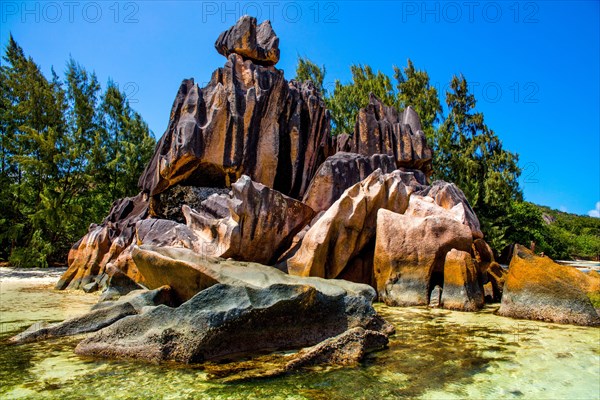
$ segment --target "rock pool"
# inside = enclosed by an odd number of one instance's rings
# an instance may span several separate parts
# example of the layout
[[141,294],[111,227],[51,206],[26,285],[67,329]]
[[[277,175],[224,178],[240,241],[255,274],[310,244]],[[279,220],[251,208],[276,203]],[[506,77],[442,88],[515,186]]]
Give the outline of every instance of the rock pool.
[[56,321],[83,313],[97,301],[97,295],[65,291],[61,292],[51,289],[62,271],[51,270],[21,272],[0,267],[0,398],[19,398],[68,399],[91,398],[114,399],[140,398],[157,399],[235,399],[239,398],[302,399],[374,399],[378,398],[471,399],[517,398],[522,399],[600,399],[600,329],[508,319],[494,315],[495,307],[489,306],[479,313],[466,313],[424,308],[392,308],[377,304],[378,311],[398,329],[388,350],[370,355],[364,363],[355,368],[339,368],[321,367],[274,379],[227,383],[212,378],[203,367],[96,360],[79,357],[72,352],[79,338],[72,338],[15,346],[6,344],[6,339],[30,325],[43,320]]

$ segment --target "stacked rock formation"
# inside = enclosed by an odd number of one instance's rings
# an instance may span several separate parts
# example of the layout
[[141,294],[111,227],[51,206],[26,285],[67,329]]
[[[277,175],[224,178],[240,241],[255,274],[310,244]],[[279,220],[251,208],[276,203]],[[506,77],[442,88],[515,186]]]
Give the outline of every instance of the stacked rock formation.
[[279,59],[279,41],[268,20],[258,25],[255,18],[245,16],[218,37],[215,48],[227,58],[225,66],[216,70],[207,86],[201,89],[192,79],[183,80],[173,104],[169,123],[139,181],[140,194],[116,201],[102,224],[94,225],[69,253],[69,267],[56,286],[61,289],[105,290],[99,305],[88,314],[56,325],[36,326],[11,339],[16,343],[87,333],[75,351],[85,355],[191,363],[226,359],[275,350],[306,348],[262,376],[273,376],[316,363],[353,364],[367,352],[385,347],[394,328],[378,316],[371,303],[377,298],[393,306],[434,306],[463,311],[477,311],[488,301],[501,302],[501,315],[591,325],[600,323],[588,296],[600,290],[600,281],[536,257],[517,246],[508,274],[495,260],[491,249],[484,240],[479,221],[462,191],[451,182],[428,182],[432,172],[432,152],[426,142],[418,115],[409,106],[401,113],[371,95],[367,106],[359,111],[353,134],[330,137],[330,116],[320,93],[311,82],[287,81],[275,66]]
[[390,305],[433,305],[470,312],[481,308],[485,300],[500,302],[506,281],[511,295],[504,306],[507,316],[515,311],[514,286],[486,243],[477,217],[462,191],[451,182],[428,182],[432,172],[432,151],[427,145],[418,116],[410,106],[401,112],[370,95],[369,105],[358,112],[354,133],[330,137],[330,116],[320,93],[311,82],[287,81],[275,66],[279,59],[279,41],[268,20],[257,26],[256,19],[246,16],[218,37],[215,48],[228,59],[225,66],[216,70],[207,86],[201,89],[191,78],[183,81],[173,104],[169,124],[139,182],[141,192],[134,197],[116,201],[107,218],[99,225],[94,225],[69,253],[69,268],[56,286],[60,288],[100,289],[124,277],[151,289],[169,285],[179,302],[187,301],[219,281],[180,264],[175,255],[150,264],[139,254],[139,246],[160,249],[182,248],[207,259],[222,258],[234,262],[263,264],[276,275],[284,271],[291,275],[347,280],[373,286],[379,299]]
[[[173,205],[182,189],[186,192],[184,204],[197,205],[214,193],[222,193],[243,175],[283,195],[301,199],[317,169],[334,150],[334,144],[330,137],[330,116],[318,91],[311,82],[287,82],[282,71],[272,67],[279,59],[278,39],[268,21],[256,27],[256,19],[245,16],[231,29],[221,34],[215,46],[219,52],[228,58],[225,66],[216,70],[207,86],[201,89],[191,78],[182,82],[172,107],[168,128],[158,143],[154,155],[139,180],[141,192],[137,197],[118,201],[100,226],[92,226],[88,234],[74,246],[69,255],[69,268],[56,287],[78,289],[102,279],[112,265],[136,280],[142,280],[132,265],[128,265],[120,254],[135,241],[137,223],[148,218],[171,218],[183,223],[181,204]],[[181,241],[177,238],[173,238],[173,245]]]
[[106,286],[113,275],[125,276],[142,285],[156,288],[168,283],[182,299],[189,299],[204,286],[187,287],[186,279],[172,279],[164,271],[176,271],[164,265],[162,272],[135,261],[133,254],[136,245],[185,248],[203,256],[274,265],[290,274],[351,280],[376,287],[379,298],[390,304],[427,304],[435,285],[444,290],[444,281],[452,282],[453,290],[440,295],[451,308],[471,310],[483,305],[483,285],[489,281],[488,264],[478,261],[473,242],[482,238],[478,220],[459,188],[441,181],[427,186],[431,170],[432,153],[425,140],[418,115],[409,107],[400,113],[371,95],[368,106],[358,112],[354,134],[330,138],[330,115],[318,90],[309,82],[287,81],[275,66],[279,59],[278,39],[268,20],[258,25],[256,19],[245,16],[218,37],[214,48],[228,59],[224,67],[216,70],[207,86],[201,89],[191,78],[183,81],[174,101],[167,130],[158,143],[153,156],[139,180],[140,195],[117,201],[107,218],[77,243],[69,254],[69,268],[56,287],[92,290]]
[[490,264],[478,261],[475,242],[482,241],[479,222],[463,194],[455,185],[439,181],[430,186],[424,186],[416,179],[420,174],[399,169],[386,175],[379,168],[365,179],[346,190],[303,235],[302,241],[295,253],[287,262],[289,274],[344,279],[371,284],[377,289],[380,299],[391,305],[429,305],[432,291],[437,285],[442,288],[442,307],[470,311],[480,309],[484,305],[483,286],[490,278],[485,268]]
[[429,176],[432,172],[432,151],[427,145],[425,136],[421,128],[420,118],[414,110],[409,106],[403,112],[399,113],[396,108],[385,105],[371,93],[368,106],[359,111],[354,132],[351,138],[343,138],[338,145],[340,149],[368,156],[375,154],[386,154],[394,157],[397,167],[404,167],[423,170]]
[[[99,225],[92,225],[87,235],[74,245],[69,255],[69,269],[56,286],[60,289],[101,289],[115,273],[121,273],[142,284],[145,280],[130,256],[132,247],[137,244],[185,247],[201,253],[269,264],[276,263],[284,253],[290,255],[289,244],[300,244],[293,235],[306,230],[314,215],[330,208],[349,187],[362,181],[379,168],[388,174],[399,168],[417,184],[424,185],[431,170],[431,150],[426,146],[418,117],[410,107],[401,114],[371,97],[369,106],[358,115],[355,133],[345,145],[330,137],[330,117],[319,92],[311,82],[287,81],[275,65],[279,59],[279,41],[268,20],[258,25],[255,18],[244,16],[231,28],[220,35],[215,44],[216,51],[228,58],[225,66],[216,70],[206,87],[201,88],[190,78],[182,82],[172,107],[168,128],[158,143],[154,155],[139,180],[140,195],[116,201],[107,218]],[[345,146],[351,153],[335,151]],[[372,264],[367,256],[365,271]],[[352,278],[366,283],[370,279]]]

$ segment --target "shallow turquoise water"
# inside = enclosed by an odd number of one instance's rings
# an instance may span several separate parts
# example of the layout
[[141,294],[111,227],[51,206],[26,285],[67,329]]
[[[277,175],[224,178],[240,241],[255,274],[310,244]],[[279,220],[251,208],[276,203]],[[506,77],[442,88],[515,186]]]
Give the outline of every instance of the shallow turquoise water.
[[74,292],[55,292],[50,284],[56,280],[52,274],[36,278],[7,277],[0,273],[0,398],[32,398],[65,399],[93,398],[114,399],[142,398],[157,399],[235,399],[239,398],[348,399],[408,398],[443,399],[463,398],[478,399],[516,398],[521,399],[600,399],[600,329],[513,320],[493,315],[494,307],[490,307],[479,313],[464,313],[422,308],[391,308],[377,304],[378,309],[397,329],[388,350],[371,355],[362,365],[354,368],[316,368],[280,378],[227,384],[213,379],[200,367],[107,361],[82,358],[72,353],[78,338],[15,346],[7,345],[4,340],[33,323],[43,320],[59,320],[85,312],[97,300],[97,296]]

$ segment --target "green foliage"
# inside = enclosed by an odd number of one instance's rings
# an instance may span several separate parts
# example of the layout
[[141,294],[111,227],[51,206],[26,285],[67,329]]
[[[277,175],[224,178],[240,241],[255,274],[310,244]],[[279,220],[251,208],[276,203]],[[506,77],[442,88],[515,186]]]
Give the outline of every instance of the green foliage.
[[327,106],[331,110],[332,118],[332,135],[338,135],[344,133],[353,134],[356,118],[360,108],[366,107],[369,102],[369,94],[372,93],[385,104],[390,105],[396,104],[396,94],[390,78],[380,71],[374,72],[369,65],[351,65],[352,81],[348,84],[343,84],[338,80],[336,80],[334,90],[332,95],[326,99]]
[[99,136],[95,141],[96,148],[94,152],[95,163],[102,176],[102,182],[107,184],[104,190],[110,193],[111,200],[135,194],[137,186],[137,180],[153,153],[155,143],[153,138],[148,134],[149,130],[147,125],[138,113],[132,111],[126,100],[125,96],[113,82],[109,81],[107,89],[102,98],[99,115],[101,123],[101,128],[99,132]]
[[[53,71],[49,81],[31,57],[27,57],[11,35],[0,70],[0,205],[3,211],[0,217],[0,258],[18,266],[47,266],[50,262],[64,261],[69,246],[85,233],[88,225],[103,218],[114,199],[137,193],[137,179],[153,152],[155,142],[143,118],[131,108],[124,93],[110,80],[103,94],[95,74],[89,73],[72,59],[68,61],[64,81]],[[397,107],[399,111],[410,105],[420,115],[423,129],[434,152],[434,178],[454,182],[463,190],[480,219],[487,241],[497,250],[510,243],[536,241],[536,249],[554,258],[598,258],[600,254],[600,220],[562,213],[523,202],[517,179],[520,173],[517,154],[504,150],[496,133],[485,125],[483,114],[475,111],[476,101],[464,77],[453,77],[446,96],[447,116],[443,117],[437,90],[431,86],[427,72],[417,69],[409,59],[404,70],[394,67],[395,86],[389,76],[366,65],[352,65],[352,81],[343,85],[338,79],[331,94],[324,87],[326,69],[300,56],[295,77],[300,81],[312,80],[321,91],[332,114],[332,134],[353,133],[358,109],[367,106],[371,92],[385,104]],[[549,224],[544,221],[544,214],[555,220]]]
[[441,103],[439,99],[437,89],[430,84],[430,80],[427,71],[417,70],[409,58],[406,66],[402,72],[398,67],[394,66],[394,77],[396,80],[397,95],[396,104],[401,111],[410,105],[417,113],[421,120],[422,128],[428,140],[429,144],[433,147],[435,143],[436,129],[435,125],[439,122],[443,111]]
[[567,213],[541,206],[536,206],[549,222],[548,227],[550,231],[549,246],[554,247],[563,259],[581,259],[600,260],[600,219],[591,217],[572,214]]
[[439,122],[442,114],[442,108],[436,88],[431,85],[427,72],[416,68],[410,59],[403,71],[394,66],[394,78],[396,82],[395,87],[390,77],[380,71],[374,72],[369,65],[354,65],[350,67],[352,75],[351,82],[344,84],[336,79],[333,91],[329,92],[324,87],[324,80],[326,73],[326,66],[319,66],[305,57],[299,57],[296,72],[296,80],[302,81],[311,80],[323,93],[328,107],[332,114],[333,127],[332,132],[335,136],[342,133],[353,133],[357,114],[360,108],[364,108],[369,102],[369,95],[372,93],[386,105],[395,106],[401,111],[408,106],[412,107],[420,116],[424,132],[433,146],[435,124]]
[[[367,65],[351,65],[352,81],[346,84],[336,81],[334,91],[325,98],[333,119],[332,133],[336,135],[344,132],[352,134],[359,109],[367,106],[371,92],[386,105],[395,106],[400,111],[409,106],[413,107],[420,117],[423,129],[434,154],[433,166],[434,178],[456,183],[464,192],[480,219],[486,238],[495,250],[499,250],[512,240],[509,223],[513,202],[520,202],[522,198],[518,183],[520,172],[517,155],[504,149],[498,136],[485,124],[483,114],[475,111],[476,99],[469,91],[466,79],[461,76],[452,78],[446,97],[448,115],[443,119],[443,110],[436,88],[432,87],[427,72],[416,68],[409,58],[405,69],[394,67],[395,88],[390,77],[379,71],[375,72]],[[324,76],[325,69],[305,59],[299,59],[297,76],[305,79]],[[524,210],[516,209],[517,215]]]
[[24,53],[11,35],[0,71],[0,89],[2,93],[2,108],[0,112],[0,182],[2,189],[0,204],[4,211],[0,220],[0,257],[18,266],[46,266],[50,263],[64,261],[70,245],[83,235],[91,222],[98,222],[106,213],[115,196],[131,195],[137,192],[136,181],[154,146],[154,140],[142,118],[130,109],[125,97],[111,82],[100,103],[100,88],[96,76],[69,59],[63,82],[53,70],[51,80],[46,79],[38,65]]
[[571,233],[578,235],[593,235],[600,238],[600,218],[596,218],[572,214],[550,209],[546,207],[541,207],[544,214],[548,214],[554,220],[553,224]]
[[446,94],[446,103],[448,107],[448,114],[435,135],[434,148],[434,168],[435,178],[453,182],[462,189],[481,222],[483,231],[492,247],[499,251],[507,241],[506,232],[507,226],[507,218],[512,210],[512,203],[523,199],[518,183],[520,172],[517,155],[503,149],[501,142],[493,130],[489,129],[485,123],[483,113],[475,112],[476,98],[469,92],[466,78],[454,76],[451,81],[449,90]]
[[597,236],[589,234],[583,234],[575,237],[574,243],[570,250],[576,255],[580,258],[589,259],[594,259],[598,260],[600,257],[600,236]]
[[591,292],[587,294],[587,295],[595,309],[600,309],[600,292],[596,291],[598,292]]
[[43,268],[48,267],[48,259],[53,252],[52,244],[45,239],[41,237],[42,235],[41,231],[35,230],[27,247],[16,247],[11,253],[8,260],[11,265],[15,267],[41,267]]
[[324,86],[324,80],[326,73],[325,66],[319,66],[308,59],[304,57],[298,56],[298,63],[296,69],[296,75],[295,79],[300,82],[312,81],[315,86],[319,89],[323,96],[327,96],[327,92]]
[[[532,241],[535,243],[535,248],[537,252],[543,252],[552,258],[564,258],[564,250],[559,243],[553,243],[553,239],[551,230],[544,220],[541,210],[536,205],[526,202],[517,201],[512,203],[509,212],[506,217],[501,220],[506,229],[501,246],[512,243],[519,243],[529,247]],[[556,232],[554,232],[554,237],[556,236]]]
[[567,260],[573,258],[577,258],[576,251],[572,253],[572,248],[570,244],[573,243],[574,235],[554,225],[549,225],[548,228],[547,234],[544,241],[538,246],[536,245],[537,251],[542,251],[551,258],[558,260]]
[[511,207],[510,213],[503,219],[503,223],[506,228],[506,236],[503,244],[514,243],[519,243],[529,246],[531,242],[535,242],[535,248],[538,253],[542,252],[553,259],[599,259],[600,253],[600,219],[564,213],[527,202],[514,202]]

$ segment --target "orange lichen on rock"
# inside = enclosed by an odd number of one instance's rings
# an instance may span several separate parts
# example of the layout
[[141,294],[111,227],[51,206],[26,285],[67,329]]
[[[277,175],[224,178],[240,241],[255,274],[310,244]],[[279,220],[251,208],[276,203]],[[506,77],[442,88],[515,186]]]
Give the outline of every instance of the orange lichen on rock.
[[444,286],[442,294],[442,304],[444,308],[462,311],[475,311],[482,308],[484,304],[484,298],[483,293],[479,284],[479,276],[477,262],[473,260],[468,252],[452,249],[446,256],[444,266]]
[[554,262],[550,258],[538,256],[523,246],[516,245],[507,276],[499,314],[505,316],[511,317],[581,325],[600,325],[600,319],[588,296],[593,283],[590,276],[572,267],[560,265]]

